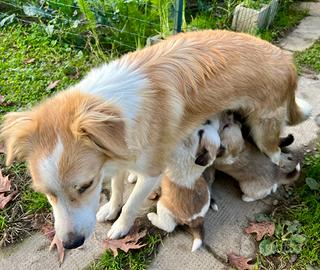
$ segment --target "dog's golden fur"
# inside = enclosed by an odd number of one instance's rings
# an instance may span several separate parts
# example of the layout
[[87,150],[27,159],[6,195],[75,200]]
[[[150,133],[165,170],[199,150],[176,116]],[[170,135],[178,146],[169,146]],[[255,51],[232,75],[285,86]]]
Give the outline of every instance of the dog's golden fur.
[[[16,158],[27,159],[33,179],[42,190],[48,194],[47,184],[39,172],[39,162],[50,162],[49,154],[61,144],[63,149],[60,160],[57,164],[57,178],[59,190],[71,189],[77,179],[94,177],[95,181],[84,198],[77,193],[72,194],[81,205],[89,195],[89,191],[99,187],[100,169],[108,167],[104,171],[116,173],[123,169],[136,171],[147,177],[159,177],[163,173],[171,153],[177,144],[210,116],[227,109],[236,109],[246,116],[253,132],[253,137],[259,148],[271,157],[278,151],[279,135],[283,121],[287,117],[289,123],[295,124],[303,120],[305,116],[295,101],[295,91],[297,83],[297,75],[291,57],[272,44],[246,34],[223,31],[202,31],[176,35],[158,44],[126,55],[111,63],[115,69],[123,69],[127,72],[117,80],[128,84],[128,89],[135,89],[130,97],[118,95],[114,99],[130,99],[138,95],[141,102],[131,120],[124,115],[124,109],[131,110],[111,98],[103,98],[94,94],[96,72],[102,71],[104,67],[99,68],[88,75],[92,79],[90,84],[79,84],[48,99],[28,112],[9,113],[5,118],[1,131],[1,136],[5,141],[8,165]],[[137,206],[126,205],[120,217],[122,221],[114,226],[119,227],[112,237],[117,237],[126,233],[133,222],[129,217]],[[141,202],[141,198],[135,202],[138,195],[150,191],[151,187],[146,188],[147,181],[138,187],[127,204]],[[89,160],[94,162],[94,170],[86,172],[80,167]],[[132,80],[141,80],[139,92],[133,85]],[[102,81],[113,76],[110,71],[103,76]],[[57,192],[49,191],[57,196]],[[70,196],[64,195],[70,201]]]

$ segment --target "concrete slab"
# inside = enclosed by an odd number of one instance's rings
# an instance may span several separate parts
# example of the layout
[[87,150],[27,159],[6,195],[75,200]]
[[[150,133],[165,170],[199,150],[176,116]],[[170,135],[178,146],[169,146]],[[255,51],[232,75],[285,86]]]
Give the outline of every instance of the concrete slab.
[[316,16],[309,16],[305,18],[304,18],[298,26],[286,37],[279,42],[279,46],[286,50],[293,51],[302,51],[312,46],[314,42],[320,38],[320,17]]
[[298,8],[304,10],[308,10],[309,15],[312,16],[320,16],[320,2],[302,2],[298,4]]

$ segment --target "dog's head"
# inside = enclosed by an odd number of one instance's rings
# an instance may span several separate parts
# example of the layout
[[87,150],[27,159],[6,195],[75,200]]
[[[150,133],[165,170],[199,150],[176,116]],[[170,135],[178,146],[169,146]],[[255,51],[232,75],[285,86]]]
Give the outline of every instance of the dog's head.
[[202,166],[207,167],[213,164],[214,160],[215,160],[220,148],[220,137],[218,133],[219,128],[219,124],[218,120],[213,118],[214,119],[209,120],[197,131],[198,141],[197,147],[196,154],[195,164]]
[[120,114],[115,107],[93,97],[75,91],[71,92],[66,91],[48,100],[31,111],[25,112],[10,113],[6,115],[1,128],[1,137],[5,142],[7,157],[7,165],[11,164],[14,159],[27,160],[35,189],[46,194],[53,209],[55,221],[55,228],[58,238],[62,241],[65,248],[74,248],[82,245],[84,241],[93,231],[96,219],[95,215],[99,204],[102,178],[102,168],[108,166],[112,168],[114,160],[123,160],[126,152],[124,137],[124,125],[120,118]]

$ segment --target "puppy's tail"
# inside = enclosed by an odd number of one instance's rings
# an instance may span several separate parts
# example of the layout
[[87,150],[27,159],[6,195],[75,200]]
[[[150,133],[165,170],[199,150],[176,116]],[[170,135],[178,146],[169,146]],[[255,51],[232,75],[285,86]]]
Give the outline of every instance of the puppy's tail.
[[204,230],[203,223],[203,219],[195,226],[190,226],[190,230],[193,237],[193,242],[192,249],[191,251],[193,252],[197,250],[202,246],[203,242]]
[[294,169],[294,170],[286,174],[285,177],[282,178],[281,184],[291,184],[298,180],[299,176],[300,178],[301,170],[301,166],[299,162]]
[[296,125],[304,121],[310,117],[312,112],[312,107],[309,103],[302,99],[296,98],[294,94],[292,94],[289,98],[287,108],[287,115],[288,119],[287,124],[290,125]]

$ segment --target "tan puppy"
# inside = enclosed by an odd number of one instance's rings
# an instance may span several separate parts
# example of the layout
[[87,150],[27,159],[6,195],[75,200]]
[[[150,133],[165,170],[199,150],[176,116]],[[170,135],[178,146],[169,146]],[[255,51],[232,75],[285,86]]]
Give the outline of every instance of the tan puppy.
[[55,229],[59,238],[68,249],[80,246],[91,234],[94,228],[102,183],[105,177],[112,177],[112,189],[111,200],[97,213],[99,221],[112,220],[117,216],[123,204],[123,180],[127,171],[133,171],[141,175],[122,211],[119,217],[107,235],[112,239],[125,235],[131,227],[143,201],[162,177],[168,162],[177,145],[205,120],[219,112],[229,109],[238,110],[247,117],[255,142],[276,164],[280,158],[278,145],[280,130],[285,119],[291,124],[296,124],[304,120],[310,111],[307,103],[295,99],[297,76],[291,57],[272,44],[246,34],[223,31],[202,31],[180,34],[147,48],[131,53],[91,71],[88,75],[77,84],[51,97],[29,111],[12,113],[5,116],[0,135],[5,141],[8,165],[16,158],[27,160],[36,189],[46,194],[52,206],[55,218]]
[[294,160],[291,154],[281,153],[281,165],[280,167],[272,163],[268,157],[262,153],[253,145],[243,139],[239,123],[229,122],[224,124],[220,133],[221,143],[224,147],[224,149],[214,163],[213,167],[231,176],[237,180],[243,193],[242,200],[249,202],[264,198],[277,190],[278,186],[284,184],[290,184],[297,180],[300,174],[300,164]]
[[196,250],[202,245],[204,217],[208,210],[210,205],[210,195],[209,188],[203,177],[201,176],[206,167],[212,165],[220,146],[220,141],[218,133],[219,124],[219,120],[214,120],[202,126],[200,130],[196,130],[193,134],[178,147],[169,164],[166,172],[166,176],[162,179],[161,186],[161,195],[157,205],[157,214],[149,212],[148,217],[152,224],[159,228],[168,232],[172,232],[177,225],[187,225],[190,229],[194,237],[192,251]]

